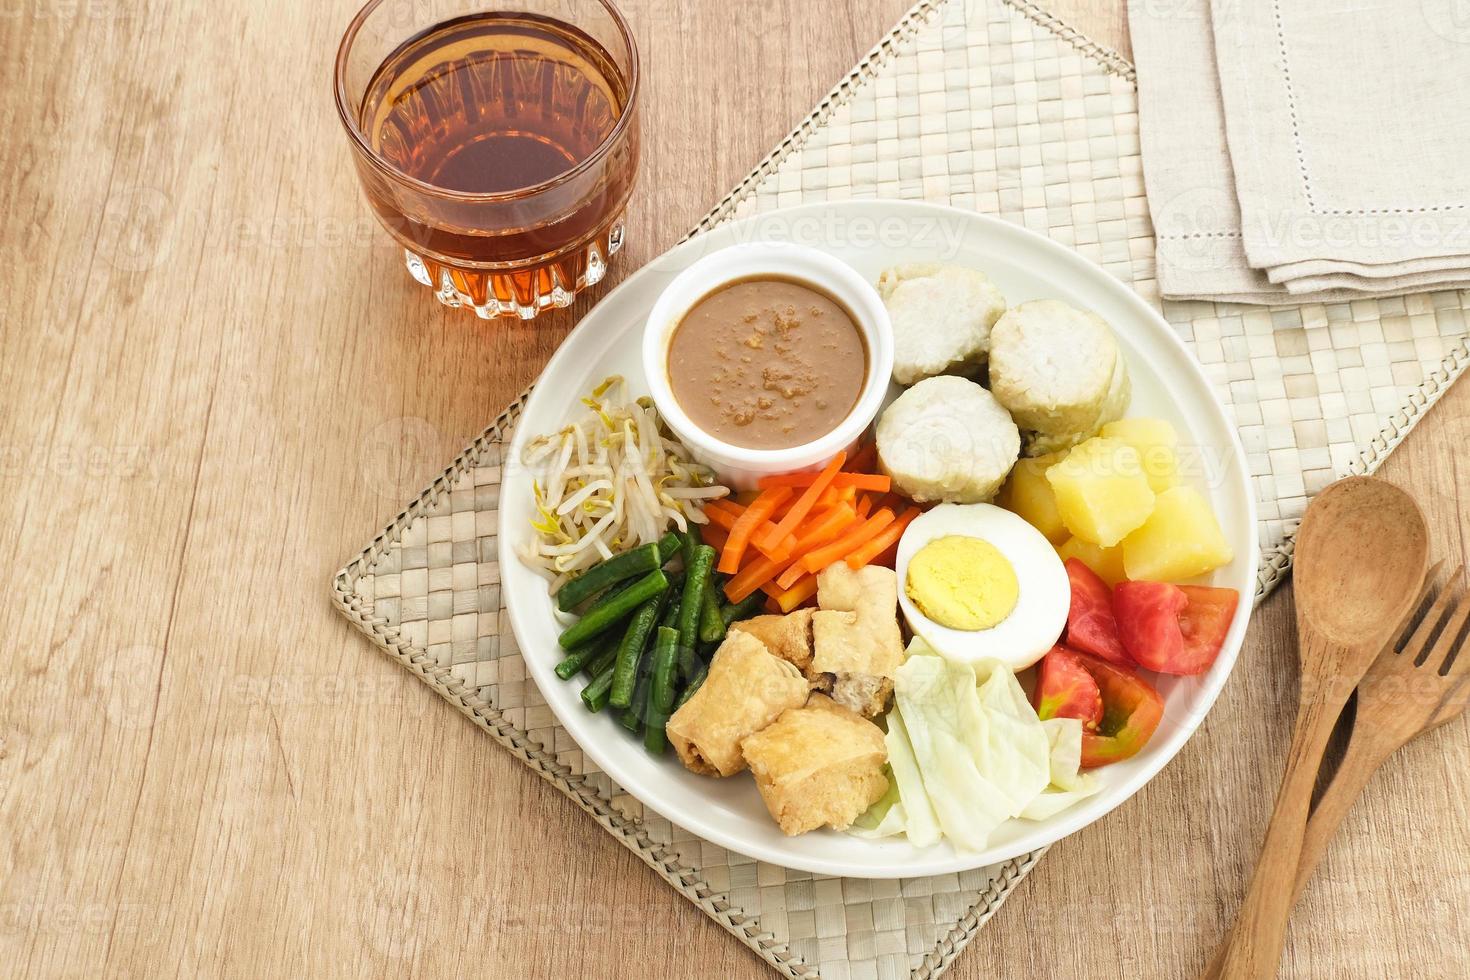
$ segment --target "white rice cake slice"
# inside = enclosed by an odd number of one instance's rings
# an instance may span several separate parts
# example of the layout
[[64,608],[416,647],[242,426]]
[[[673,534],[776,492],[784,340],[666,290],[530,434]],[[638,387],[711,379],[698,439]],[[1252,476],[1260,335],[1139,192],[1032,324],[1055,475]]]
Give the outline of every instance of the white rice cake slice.
[[891,477],[895,488],[917,502],[936,501],[966,503],[991,501],[1020,454],[1020,434],[1010,415],[989,391],[973,381],[953,376],[940,376],[921,381],[900,395],[881,415],[875,431],[880,468]]
[[883,271],[877,284],[892,321],[895,351],[893,380],[906,387],[926,378],[944,374],[974,375],[984,363],[990,348],[992,327],[1006,310],[1005,297],[984,273],[967,267],[934,263],[911,263]]
[[1124,357],[1108,324],[1096,313],[1075,308],[1059,300],[1037,300],[1020,304],[1005,313],[992,329],[989,374],[990,389],[1025,434],[1027,455],[1039,455],[1068,448],[1096,434],[1103,425],[1122,417],[1131,397],[1131,386]]

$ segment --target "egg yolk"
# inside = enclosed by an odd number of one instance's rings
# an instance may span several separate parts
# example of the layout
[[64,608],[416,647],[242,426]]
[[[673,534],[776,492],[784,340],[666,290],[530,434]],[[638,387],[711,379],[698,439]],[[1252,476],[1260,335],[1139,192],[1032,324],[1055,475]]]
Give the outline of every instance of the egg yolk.
[[909,562],[905,584],[906,593],[926,617],[943,626],[958,630],[977,631],[994,627],[1011,614],[1019,599],[1019,583],[1014,568],[1000,550],[986,540],[969,536],[949,535],[934,539],[922,547]]

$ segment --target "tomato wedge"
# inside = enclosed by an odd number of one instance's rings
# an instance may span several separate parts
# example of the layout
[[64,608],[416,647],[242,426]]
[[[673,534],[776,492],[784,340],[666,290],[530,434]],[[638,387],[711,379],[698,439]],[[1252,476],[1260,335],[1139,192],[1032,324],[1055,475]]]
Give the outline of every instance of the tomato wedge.
[[1138,581],[1120,583],[1113,596],[1113,606],[1120,638],[1128,652],[1138,664],[1148,669],[1162,672],[1182,659],[1183,641],[1178,618],[1188,603],[1187,595],[1177,586],[1168,583]]
[[1103,703],[1103,716],[1096,732],[1083,731],[1081,767],[1086,769],[1096,768],[1132,757],[1146,745],[1156,730],[1163,714],[1163,700],[1150,683],[1131,670],[1090,655],[1077,653],[1075,659],[1092,677],[1097,685]]
[[1233,620],[1239,601],[1239,594],[1236,589],[1198,586],[1178,586],[1186,595],[1188,602],[1180,619],[1180,627],[1183,635],[1185,661],[1200,664],[1195,673],[1207,671],[1217,659]]
[[1077,558],[1069,558],[1064,562],[1071,587],[1071,600],[1067,623],[1066,642],[1073,649],[1095,655],[1122,666],[1131,667],[1136,665],[1119,638],[1118,627],[1114,614],[1112,593],[1105,582],[1089,567]]
[[1038,663],[1035,689],[1033,693],[1032,702],[1041,721],[1053,718],[1075,718],[1081,720],[1085,731],[1096,731],[1104,716],[1104,706],[1097,682],[1079,661],[1075,653],[1058,644]]
[[1128,653],[1140,666],[1162,673],[1178,675],[1195,675],[1206,672],[1218,657],[1239,601],[1238,592],[1234,589],[1176,585],[1156,582],[1123,582],[1114,590],[1113,605],[1120,639]]

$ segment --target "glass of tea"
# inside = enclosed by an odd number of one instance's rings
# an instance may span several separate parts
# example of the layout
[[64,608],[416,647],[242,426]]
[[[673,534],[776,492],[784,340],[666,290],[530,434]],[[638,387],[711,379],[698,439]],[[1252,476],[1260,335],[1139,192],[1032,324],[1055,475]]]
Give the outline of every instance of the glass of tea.
[[384,227],[403,246],[409,271],[447,306],[471,306],[479,316],[533,318],[543,309],[569,305],[580,289],[598,282],[623,243],[625,210],[636,176],[639,148],[637,109],[639,73],[636,46],[624,18],[608,0],[370,0],[354,18],[341,43],[335,66],[335,97],[367,199]]

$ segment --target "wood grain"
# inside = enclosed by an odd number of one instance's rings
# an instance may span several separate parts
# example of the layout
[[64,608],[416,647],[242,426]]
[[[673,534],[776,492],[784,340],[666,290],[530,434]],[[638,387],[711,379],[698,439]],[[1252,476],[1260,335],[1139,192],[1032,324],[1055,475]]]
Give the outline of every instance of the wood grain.
[[1335,482],[1312,498],[1296,534],[1293,571],[1300,694],[1292,739],[1285,756],[1284,773],[1247,893],[1224,945],[1220,976],[1238,980],[1271,980],[1278,971],[1316,786],[1329,745],[1351,695],[1383,648],[1397,637],[1400,624],[1418,605],[1428,564],[1428,528],[1422,512],[1411,495],[1392,482],[1361,476]]
[[[398,976],[402,975],[768,977],[769,969],[673,893],[569,803],[366,644],[330,609],[325,584],[333,571],[533,377],[586,305],[527,327],[444,312],[406,278],[399,256],[362,205],[328,94],[329,58],[355,3],[164,4],[161,0],[17,0],[0,8],[0,51],[10,72],[0,95],[0,180],[8,217],[0,238],[0,633],[9,641],[0,684],[0,963],[18,976]],[[1294,690],[1290,590],[1265,603],[1237,674],[1207,724],[1166,771],[1109,818],[1058,845],[956,964],[955,977],[1191,976],[1199,971],[1243,893],[1286,744]],[[627,0],[647,71],[644,162],[620,275],[666,248],[755,163],[902,14],[908,0],[731,3]],[[1470,743],[1460,722],[1408,746],[1366,792],[1294,916],[1282,975],[1294,977],[1458,976],[1470,937],[1470,840]],[[1468,519],[1456,498],[1470,487],[1470,390],[1462,386],[1430,414],[1383,471],[1412,490],[1430,514],[1439,554],[1463,555]],[[1056,13],[1125,51],[1123,2],[1057,2]]]

